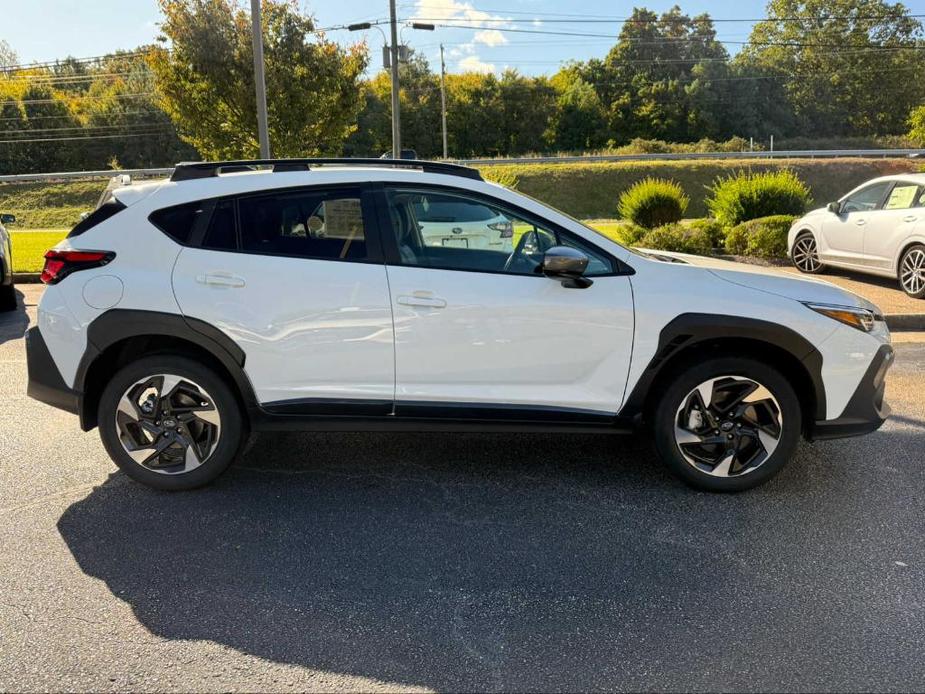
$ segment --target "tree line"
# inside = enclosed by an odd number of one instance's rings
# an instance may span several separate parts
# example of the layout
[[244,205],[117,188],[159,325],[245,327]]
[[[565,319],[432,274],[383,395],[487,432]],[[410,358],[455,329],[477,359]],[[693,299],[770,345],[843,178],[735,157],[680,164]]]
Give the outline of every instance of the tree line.
[[[621,25],[613,46],[604,58],[569,62],[551,76],[530,77],[509,69],[498,75],[472,72],[446,74],[449,156],[463,158],[612,149],[641,141],[687,142],[799,137],[807,142],[845,138],[911,137],[925,146],[925,35],[921,21],[902,4],[876,0],[769,0],[765,19],[755,24],[747,41],[733,55],[717,35],[716,24],[707,13],[691,17],[676,6],[662,15],[639,7]],[[164,17],[157,44],[90,60],[67,59],[47,65],[19,66],[10,47],[0,45],[0,170],[4,173],[121,167],[167,166],[181,159],[253,157],[258,153],[249,13],[234,0],[158,0]],[[263,21],[271,146],[276,156],[376,156],[391,149],[390,75],[383,71],[364,79],[370,56],[365,44],[344,47],[317,30],[314,20],[287,0],[265,0]],[[442,156],[440,76],[421,55],[400,65],[403,145],[429,158]]]

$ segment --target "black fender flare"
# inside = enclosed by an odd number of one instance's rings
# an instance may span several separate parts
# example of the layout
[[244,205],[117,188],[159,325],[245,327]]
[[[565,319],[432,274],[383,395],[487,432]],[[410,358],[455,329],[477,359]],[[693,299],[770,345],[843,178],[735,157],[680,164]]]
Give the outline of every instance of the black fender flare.
[[626,399],[620,414],[632,417],[642,413],[652,384],[672,358],[693,346],[725,340],[748,340],[764,342],[786,352],[803,366],[809,376],[815,401],[815,412],[807,413],[819,421],[826,418],[826,394],[821,372],[823,360],[821,353],[804,337],[787,326],[752,318],[716,314],[686,313],[676,317],[661,330],[656,352]]
[[243,350],[227,335],[213,326],[200,320],[176,314],[132,309],[110,309],[100,315],[88,325],[86,350],[78,366],[73,389],[80,394],[78,409],[82,428],[89,429],[96,416],[92,403],[86,397],[88,375],[93,364],[107,349],[127,339],[135,337],[168,337],[180,339],[193,344],[207,352],[221,364],[231,377],[242,399],[246,409],[251,410],[256,407],[257,400],[250,382],[244,371],[246,356]]

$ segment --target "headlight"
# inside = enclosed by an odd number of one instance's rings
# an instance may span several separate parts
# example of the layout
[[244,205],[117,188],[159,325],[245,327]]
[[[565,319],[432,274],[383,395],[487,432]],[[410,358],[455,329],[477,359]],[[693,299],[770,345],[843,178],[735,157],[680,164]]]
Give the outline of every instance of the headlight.
[[856,307],[810,303],[804,303],[807,307],[819,313],[864,332],[869,333],[873,331],[877,322],[884,320],[882,316],[869,309]]

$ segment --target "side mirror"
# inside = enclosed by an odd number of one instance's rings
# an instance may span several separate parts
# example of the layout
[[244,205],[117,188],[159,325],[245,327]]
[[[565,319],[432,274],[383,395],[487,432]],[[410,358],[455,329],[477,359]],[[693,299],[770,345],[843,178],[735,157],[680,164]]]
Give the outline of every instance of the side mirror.
[[545,251],[542,267],[542,271],[547,277],[560,280],[563,286],[569,288],[588,288],[594,283],[583,275],[587,268],[589,260],[585,254],[576,249],[563,246],[555,246]]
[[832,213],[837,215],[841,213],[841,203],[837,202],[830,202],[827,206],[827,210]]
[[4,214],[0,214],[0,224],[10,224],[15,223],[16,219],[15,215],[6,213],[2,213]]

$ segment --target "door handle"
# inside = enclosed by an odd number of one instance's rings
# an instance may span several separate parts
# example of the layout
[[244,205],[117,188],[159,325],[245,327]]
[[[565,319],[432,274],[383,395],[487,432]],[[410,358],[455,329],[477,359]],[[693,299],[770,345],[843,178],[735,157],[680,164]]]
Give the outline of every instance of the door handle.
[[416,307],[439,308],[445,308],[447,304],[445,300],[437,297],[413,295],[411,296],[404,295],[397,297],[397,303],[407,306]]
[[196,281],[201,284],[218,287],[237,288],[244,287],[246,284],[245,278],[228,273],[208,273],[196,276]]
[[868,222],[864,219],[857,219],[855,223],[856,225],[861,226],[865,225]]
[[917,216],[915,215],[909,215],[903,218],[904,223],[905,222],[913,222],[917,220]]

